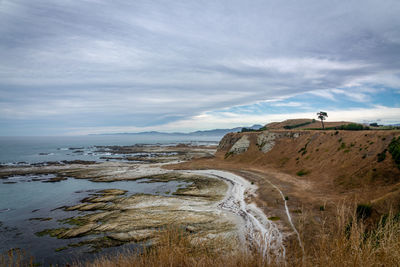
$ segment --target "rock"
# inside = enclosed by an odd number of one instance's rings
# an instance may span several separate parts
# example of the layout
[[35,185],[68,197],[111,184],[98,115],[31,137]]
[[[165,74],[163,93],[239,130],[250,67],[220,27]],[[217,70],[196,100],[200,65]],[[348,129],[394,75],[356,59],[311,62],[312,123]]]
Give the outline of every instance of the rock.
[[263,133],[258,135],[257,138],[257,145],[262,152],[265,153],[269,152],[274,146],[275,144],[276,134],[274,133],[269,132],[265,132]]
[[127,192],[128,192],[127,190],[115,189],[107,189],[103,190],[97,192],[103,195],[122,195],[126,193]]
[[53,183],[58,182],[69,179],[65,177],[54,177],[52,178],[51,178],[47,180],[41,181],[44,183]]
[[114,195],[108,195],[106,196],[101,196],[95,197],[97,196],[91,197],[89,197],[82,200],[82,202],[89,202],[93,203],[106,202],[111,202],[117,199],[118,198]]
[[64,239],[76,237],[83,235],[87,233],[96,227],[98,225],[95,223],[90,223],[83,226],[75,228],[70,229],[58,235],[59,238],[63,238]]
[[106,204],[99,202],[101,203],[97,203],[85,204],[87,203],[80,204],[73,206],[65,208],[66,211],[75,211],[73,210],[85,211],[98,210],[103,208],[107,205]]
[[105,204],[100,202],[101,203],[86,204],[80,207],[79,210],[82,211],[87,211],[98,210],[103,208],[107,206]]
[[109,238],[120,241],[125,242],[131,242],[129,241],[140,242],[146,240],[153,237],[155,231],[153,230],[148,230],[145,229],[141,230],[137,230],[121,233],[113,233],[108,235]]
[[244,135],[237,141],[234,144],[229,151],[230,152],[228,153],[239,154],[243,153],[247,151],[250,145],[250,141],[246,135]]
[[82,207],[88,204],[79,204],[74,206],[68,207],[67,207],[63,210],[68,211],[72,211],[77,210]]
[[223,150],[225,151],[227,150],[241,138],[236,134],[234,133],[228,133],[223,137],[219,143],[218,148],[219,151]]

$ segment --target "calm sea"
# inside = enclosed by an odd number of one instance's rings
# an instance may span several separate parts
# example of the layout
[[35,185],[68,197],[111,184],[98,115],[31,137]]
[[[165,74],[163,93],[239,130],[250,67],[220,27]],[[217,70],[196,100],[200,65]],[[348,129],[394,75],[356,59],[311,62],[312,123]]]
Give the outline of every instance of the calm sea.
[[[0,164],[25,163],[36,163],[50,161],[75,160],[94,160],[99,161],[101,156],[107,156],[107,153],[96,153],[96,146],[126,145],[145,144],[174,144],[183,143],[206,144],[216,144],[223,136],[196,136],[170,135],[168,136],[154,135],[91,135],[89,136],[57,136],[35,137],[0,137]],[[76,148],[72,151],[70,148]]]
[[[33,174],[21,176],[16,175],[0,180],[0,255],[6,253],[11,249],[22,249],[35,258],[35,262],[47,266],[51,263],[62,264],[77,259],[86,260],[99,255],[87,253],[91,250],[87,246],[74,248],[67,245],[85,240],[85,237],[68,240],[55,238],[47,236],[39,237],[34,233],[50,228],[70,227],[59,220],[80,214],[81,215],[86,212],[68,212],[57,208],[67,205],[76,205],[84,198],[98,190],[112,188],[128,190],[127,195],[142,193],[168,196],[179,187],[186,186],[185,182],[172,181],[168,182],[146,183],[142,181],[122,181],[107,183],[92,182],[88,180],[71,178],[57,183],[41,183],[42,176],[56,176],[52,174],[38,175]],[[102,161],[101,157],[110,155],[104,148],[99,151],[98,146],[149,144],[157,144],[164,145],[168,144],[189,143],[201,145],[217,144],[221,137],[165,136],[99,135],[91,136],[33,137],[0,137],[0,164],[24,164],[68,160],[81,160]],[[113,253],[120,250],[120,248],[103,249],[102,254]],[[47,221],[33,220],[31,218],[52,218]],[[136,244],[125,244],[124,248],[134,248]],[[58,251],[61,246],[69,249]]]

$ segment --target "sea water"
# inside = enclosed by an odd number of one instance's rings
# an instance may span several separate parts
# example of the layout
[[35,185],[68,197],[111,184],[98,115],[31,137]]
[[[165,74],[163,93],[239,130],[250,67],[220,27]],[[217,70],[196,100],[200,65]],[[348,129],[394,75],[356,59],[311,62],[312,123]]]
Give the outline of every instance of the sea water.
[[[56,252],[56,248],[65,247],[72,243],[78,243],[86,238],[75,238],[72,240],[66,240],[45,236],[39,237],[35,233],[48,229],[67,227],[72,227],[67,224],[65,225],[59,221],[73,216],[86,214],[88,212],[78,212],[64,211],[62,207],[79,204],[82,199],[100,190],[107,189],[118,189],[127,190],[126,196],[140,193],[169,196],[180,187],[184,187],[187,183],[175,181],[148,183],[144,180],[132,181],[98,182],[92,182],[88,180],[71,178],[55,183],[44,183],[40,181],[40,176],[17,176],[6,179],[14,182],[11,184],[2,184],[0,179],[0,253],[5,253],[12,248],[17,248],[27,252],[35,258],[35,262],[44,263],[61,263],[70,261],[76,259],[87,259],[89,247],[73,248],[69,248],[64,251]],[[32,220],[32,218],[52,218],[47,221]]]
[[[16,176],[0,179],[0,254],[6,252],[13,247],[26,251],[35,258],[35,262],[44,263],[61,263],[77,259],[86,259],[92,257],[87,253],[88,247],[72,248],[58,252],[54,251],[58,248],[68,246],[72,241],[45,236],[40,237],[34,234],[45,229],[65,227],[71,227],[58,221],[83,213],[78,211],[66,212],[61,207],[79,204],[82,199],[97,191],[104,189],[121,189],[129,191],[125,195],[131,195],[139,193],[162,195],[169,195],[176,191],[178,187],[186,186],[186,183],[174,181],[166,182],[146,183],[142,181],[117,181],[109,183],[93,182],[89,180],[72,178],[54,183],[45,183],[41,180],[51,178],[38,175]],[[159,144],[163,145],[183,143],[206,144],[216,144],[220,137],[194,137],[170,136],[166,137],[118,135],[98,136],[49,137],[0,137],[0,164],[27,164],[51,161],[74,160],[88,160],[101,161],[100,157],[104,156],[106,152],[96,153],[97,146],[148,144]],[[47,221],[29,220],[33,218],[53,218]],[[73,243],[76,243],[88,237],[74,238]],[[103,253],[114,251],[116,249],[105,249]],[[71,153],[79,149],[80,153]],[[131,248],[136,245],[125,245]]]
[[[107,153],[96,153],[96,146],[123,146],[139,144],[159,144],[163,145],[170,144],[186,143],[201,144],[216,144],[220,140],[221,136],[198,136],[170,135],[166,136],[158,135],[90,135],[86,136],[64,136],[10,137],[0,137],[0,164],[31,163],[37,163],[49,161],[76,160],[91,160],[100,161],[102,156],[107,156]],[[82,153],[75,153],[69,148],[76,148],[81,149]]]

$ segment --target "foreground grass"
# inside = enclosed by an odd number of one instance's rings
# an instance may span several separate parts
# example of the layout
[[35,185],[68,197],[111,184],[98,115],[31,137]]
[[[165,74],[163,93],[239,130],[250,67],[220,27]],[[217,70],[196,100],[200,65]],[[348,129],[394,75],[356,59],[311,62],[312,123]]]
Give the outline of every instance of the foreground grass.
[[78,264],[82,266],[96,267],[117,266],[202,266],[280,266],[286,265],[291,266],[400,266],[400,224],[394,216],[388,216],[376,225],[366,224],[364,219],[358,217],[357,213],[344,207],[337,209],[336,218],[329,223],[323,221],[315,230],[314,236],[306,244],[304,256],[294,239],[288,246],[286,262],[275,262],[273,258],[269,263],[256,251],[242,250],[235,245],[219,239],[210,247],[191,241],[187,234],[177,231],[166,232],[158,246],[141,254],[126,254],[111,258],[101,258],[93,262]]
[[[186,266],[190,267],[229,266],[339,266],[400,266],[400,224],[397,218],[389,215],[378,223],[373,224],[358,216],[355,209],[350,210],[344,207],[337,209],[336,216],[333,220],[323,221],[315,228],[313,233],[307,233],[313,238],[305,238],[306,231],[302,232],[305,243],[305,251],[304,255],[295,241],[288,242],[286,262],[277,262],[273,259],[269,262],[255,250],[245,250],[233,241],[218,239],[207,242],[194,239],[187,233],[181,230],[173,229],[166,230],[161,236],[158,243],[150,249],[146,249],[139,253],[134,251],[121,253],[112,257],[101,257],[91,262],[71,263],[72,266],[102,267],[117,266],[121,267],[130,266],[146,267],[159,266]],[[0,266],[33,266],[32,262],[23,264],[16,259],[6,257],[0,258]],[[299,226],[308,224],[305,218]],[[9,265],[11,259],[12,265]]]

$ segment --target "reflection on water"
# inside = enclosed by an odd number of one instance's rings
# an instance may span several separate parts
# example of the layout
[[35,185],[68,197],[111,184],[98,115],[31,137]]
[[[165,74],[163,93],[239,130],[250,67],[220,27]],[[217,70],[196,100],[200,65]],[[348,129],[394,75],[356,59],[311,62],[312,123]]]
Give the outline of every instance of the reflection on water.
[[[74,238],[73,241],[54,238],[48,236],[38,237],[34,233],[50,228],[60,228],[64,225],[57,221],[81,214],[85,214],[88,212],[70,211],[66,212],[58,207],[75,205],[91,193],[105,189],[120,189],[129,191],[125,195],[141,193],[160,195],[168,196],[187,183],[178,181],[145,183],[144,179],[137,181],[93,182],[88,180],[71,178],[55,183],[44,183],[44,181],[55,176],[51,174],[46,175],[14,176],[3,179],[3,183],[0,183],[0,253],[6,252],[12,248],[24,249],[34,256],[37,262],[45,263],[47,262],[60,263],[81,257],[87,258],[87,247],[77,248],[70,248],[55,253],[56,248],[66,247],[71,243],[76,243],[88,237]],[[108,253],[114,249],[107,249]],[[10,180],[12,183],[5,182]]]

